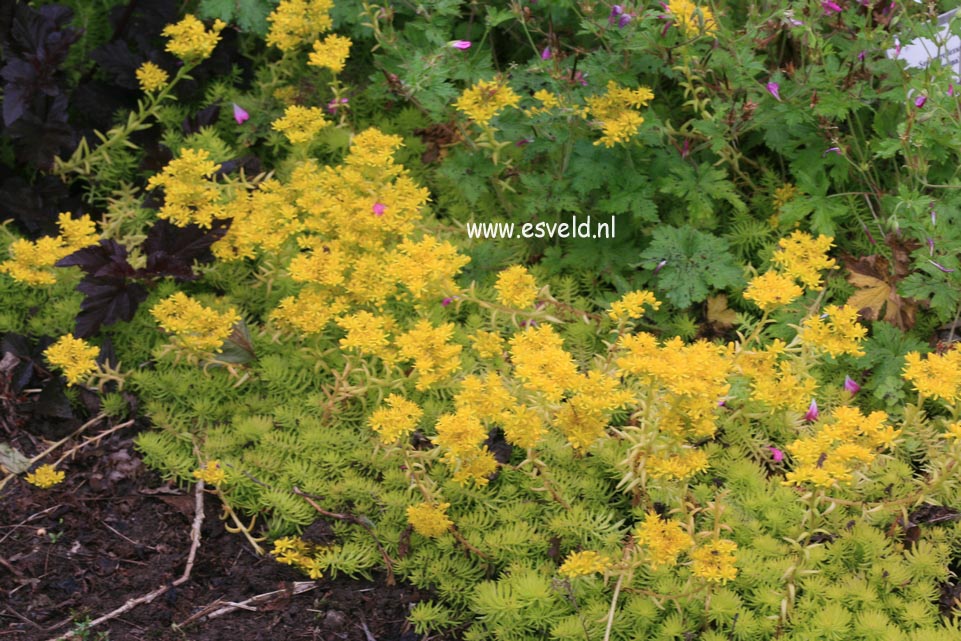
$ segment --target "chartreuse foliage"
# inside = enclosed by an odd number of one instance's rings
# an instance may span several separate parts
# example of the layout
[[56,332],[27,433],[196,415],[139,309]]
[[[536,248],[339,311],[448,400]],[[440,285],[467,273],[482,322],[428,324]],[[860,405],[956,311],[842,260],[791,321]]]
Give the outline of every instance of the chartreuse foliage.
[[[387,571],[431,592],[409,615],[418,634],[452,629],[468,640],[750,639],[922,641],[961,638],[956,605],[945,601],[961,559],[961,526],[952,507],[961,503],[961,351],[930,352],[908,329],[957,317],[955,283],[957,155],[943,131],[957,132],[957,108],[935,89],[949,77],[939,66],[909,74],[881,54],[901,17],[906,39],[918,25],[904,10],[851,4],[710,6],[675,0],[666,9],[563,1],[526,6],[452,0],[399,7],[325,0],[199,4],[212,26],[190,16],[164,30],[168,51],[184,63],[174,74],[143,65],[137,77],[147,97],[117,127],[54,164],[60,177],[83,181],[107,208],[102,221],[61,216],[58,234],[27,241],[4,227],[0,329],[56,337],[44,359],[70,383],[104,391],[104,410],[120,414],[119,387],[135,392],[157,428],[137,440],[147,463],[180,482],[202,481],[223,502],[223,518],[256,548],[315,577]],[[585,213],[617,216],[622,234],[605,245],[546,238],[471,239],[462,227],[478,220],[558,222]],[[217,49],[226,25],[235,20],[256,64],[248,90],[234,76],[209,83],[195,119],[173,91]],[[137,152],[129,136],[159,123],[174,158],[130,185]],[[299,537],[317,518],[329,522],[334,537],[317,541]],[[109,339],[117,358],[94,360]],[[237,101],[232,117],[208,108]],[[247,171],[247,149],[266,171]],[[693,339],[712,332],[728,340]]]

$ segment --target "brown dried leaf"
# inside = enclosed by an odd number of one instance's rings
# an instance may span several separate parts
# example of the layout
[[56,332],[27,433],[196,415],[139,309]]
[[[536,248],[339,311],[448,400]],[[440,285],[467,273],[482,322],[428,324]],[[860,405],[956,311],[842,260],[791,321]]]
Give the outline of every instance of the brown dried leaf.
[[707,299],[707,320],[714,325],[717,329],[722,330],[729,328],[736,322],[736,312],[728,308],[726,295],[722,294],[716,296],[709,296]]
[[896,261],[895,271],[904,273],[891,273],[889,263],[884,257],[876,255],[867,256],[856,259],[849,257],[844,260],[848,270],[847,281],[859,289],[848,300],[846,304],[855,307],[865,320],[876,320],[880,318],[903,330],[911,329],[915,322],[916,301],[902,297],[897,293],[896,284],[907,271],[903,261],[907,259],[903,246],[898,246],[902,251],[895,251]]

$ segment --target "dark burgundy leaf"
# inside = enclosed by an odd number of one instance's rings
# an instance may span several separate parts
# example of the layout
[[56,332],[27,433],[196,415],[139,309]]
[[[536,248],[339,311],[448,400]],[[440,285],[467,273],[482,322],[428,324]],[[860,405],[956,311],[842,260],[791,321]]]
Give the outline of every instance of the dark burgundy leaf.
[[226,175],[234,172],[243,169],[244,173],[249,176],[258,174],[262,172],[263,168],[258,158],[252,155],[247,155],[228,160],[222,163],[220,167],[215,173],[217,177]]
[[14,140],[17,159],[22,163],[46,170],[52,169],[54,156],[75,147],[75,134],[73,129],[66,121],[67,97],[61,94],[52,100],[41,99],[49,103],[46,115],[42,120],[38,112],[28,112],[7,128],[8,136]]
[[91,278],[128,278],[135,275],[135,269],[126,261],[127,251],[126,247],[110,239],[100,240],[99,245],[94,245],[80,249],[60,260],[55,265],[59,267],[78,266]]
[[185,118],[182,124],[182,130],[185,136],[196,133],[203,127],[209,127],[215,125],[219,116],[221,107],[218,102],[199,111],[193,116],[189,116]]
[[60,378],[54,378],[41,388],[42,389],[34,404],[34,413],[40,416],[44,416],[53,418],[68,419],[74,418],[74,414],[69,400],[66,396],[64,387]]
[[194,224],[183,227],[178,227],[164,220],[158,220],[150,230],[142,248],[147,257],[146,268],[141,273],[146,276],[170,276],[188,280],[196,278],[193,269],[193,262],[208,262],[213,259],[210,246],[225,235],[229,226],[229,220],[214,220],[211,229],[206,230]]
[[133,90],[139,90],[139,84],[135,76],[136,71],[143,62],[142,56],[133,53],[124,41],[112,41],[98,47],[91,52],[90,56],[97,64],[98,68],[108,76],[111,82],[118,86]]
[[98,278],[88,276],[82,280],[77,289],[86,295],[76,320],[76,336],[84,338],[95,335],[102,325],[107,325],[120,321],[130,321],[139,305],[147,296],[147,291],[142,285],[125,278]]
[[71,198],[66,185],[57,176],[43,175],[32,185],[20,177],[12,177],[5,179],[0,187],[0,204],[4,217],[15,217],[33,239],[42,235],[56,235],[57,231],[56,221],[59,212],[77,209],[81,206],[79,200]]

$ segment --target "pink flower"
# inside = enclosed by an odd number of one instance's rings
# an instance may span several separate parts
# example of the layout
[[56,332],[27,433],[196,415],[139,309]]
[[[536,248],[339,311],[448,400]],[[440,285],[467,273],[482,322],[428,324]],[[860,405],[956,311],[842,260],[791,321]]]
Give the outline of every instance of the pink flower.
[[634,17],[630,14],[625,13],[620,16],[617,22],[619,28],[622,28],[629,24]]
[[919,96],[914,102],[914,104],[916,108],[920,108],[924,107],[925,104],[927,99],[926,96]]
[[808,409],[804,416],[804,420],[811,422],[817,421],[819,416],[819,412],[817,404],[815,399],[812,399]]
[[844,383],[844,389],[849,392],[852,396],[856,395],[860,390],[861,386],[855,381],[846,375]]
[[933,256],[933,253],[935,248],[935,244],[934,240],[930,237],[928,237],[926,242],[929,248],[929,256]]
[[949,87],[947,91],[947,95],[950,97],[954,97],[955,90],[953,84],[949,84]]
[[442,300],[441,304],[445,307],[449,305],[453,302],[453,298],[449,297],[446,297]]
[[822,0],[822,7],[824,10],[826,15],[829,15],[833,13],[839,13],[843,11],[843,8],[832,0]]
[[610,25],[614,25],[618,21],[619,17],[623,14],[623,7],[618,4],[613,5],[608,19]]
[[245,110],[235,103],[233,103],[233,114],[234,118],[238,125],[242,124],[250,118],[249,113]]
[[472,45],[471,41],[463,40],[456,40],[448,42],[448,45],[453,48],[464,50],[469,49]]
[[771,453],[773,459],[775,463],[779,463],[783,461],[784,455],[783,451],[777,448],[772,446],[768,446],[768,448]]
[[544,48],[541,54],[541,59],[547,61],[545,60],[550,60],[552,57],[552,53],[550,48],[549,46]]
[[372,210],[375,216],[382,217],[386,210],[386,205],[378,202],[374,202],[376,203],[372,206]]
[[766,88],[771,95],[778,101],[782,100],[779,95],[779,84],[775,82],[770,82],[766,84]]
[[826,156],[827,154],[831,153],[835,153],[839,155],[841,154],[840,148],[838,147],[831,147],[826,150],[822,154],[822,158]]

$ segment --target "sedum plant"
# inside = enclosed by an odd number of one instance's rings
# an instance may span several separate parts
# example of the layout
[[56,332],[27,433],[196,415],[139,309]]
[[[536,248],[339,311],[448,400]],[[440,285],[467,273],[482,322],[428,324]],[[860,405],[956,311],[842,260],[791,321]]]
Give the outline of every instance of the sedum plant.
[[[934,271],[921,272],[905,234],[929,230],[916,207],[934,188],[909,134],[926,126],[915,110],[873,113],[882,132],[903,115],[904,137],[877,152],[909,162],[894,205],[875,181],[862,197],[873,216],[869,227],[828,190],[872,177],[872,169],[827,163],[865,154],[855,127],[874,107],[843,108],[835,81],[842,76],[836,55],[846,36],[886,42],[885,8],[810,3],[805,17],[828,13],[837,21],[797,21],[786,7],[718,7],[675,1],[661,9],[593,2],[496,5],[447,1],[424,8],[429,24],[399,8],[318,0],[284,0],[266,18],[266,53],[248,95],[220,84],[210,95],[235,100],[232,120],[189,133],[168,98],[193,65],[213,53],[225,25],[187,18],[164,31],[184,65],[174,79],[145,65],[137,76],[148,98],[123,126],[56,165],[60,174],[88,178],[150,118],[164,124],[172,158],[139,187],[117,183],[98,228],[90,218],[60,217],[60,235],[24,240],[7,228],[0,286],[14,304],[0,315],[3,330],[59,336],[44,356],[74,386],[133,390],[157,428],[137,439],[147,463],[184,484],[200,479],[219,497],[229,529],[311,577],[384,571],[431,592],[409,615],[417,633],[451,630],[466,640],[585,639],[824,639],[933,640],[961,638],[956,598],[961,529],[958,524],[961,390],[957,349],[931,352],[904,334],[909,303],[896,292],[901,280],[915,291],[953,273],[933,255],[951,233],[927,246]],[[625,216],[634,224],[612,255],[637,274],[600,274],[594,261],[570,271],[561,244],[530,244],[508,257],[465,238],[459,226],[471,208],[510,218],[596,211]],[[797,49],[796,81],[768,75],[758,53],[767,35]],[[407,123],[435,127],[437,168],[417,164]],[[365,60],[385,78],[362,89],[351,66],[360,41],[379,49]],[[506,41],[506,73],[464,53],[495,39]],[[866,285],[900,307],[887,325],[866,321],[880,304],[850,290]],[[683,312],[704,301],[719,340],[706,340]],[[846,256],[864,227],[885,237],[875,256]],[[801,74],[823,95],[814,115],[782,103],[806,90]],[[832,117],[850,125],[818,159],[801,149],[832,130]],[[411,106],[399,114],[361,117],[384,97],[382,91]],[[461,13],[484,10],[482,40],[468,40]],[[263,172],[247,172],[237,158],[244,144],[264,155]],[[773,178],[746,151],[793,161]],[[789,121],[751,118],[759,100]],[[318,518],[332,525],[327,538],[308,534]],[[775,196],[777,213],[756,204],[767,189]],[[228,8],[204,1],[207,15],[230,15]],[[631,197],[598,201],[597,193],[621,190]],[[725,288],[736,310],[708,295]],[[107,340],[123,365],[106,364]],[[896,278],[881,269],[887,251]],[[951,305],[931,302],[938,319]]]

